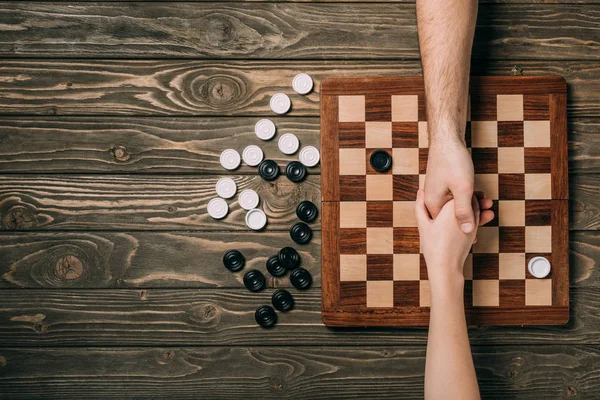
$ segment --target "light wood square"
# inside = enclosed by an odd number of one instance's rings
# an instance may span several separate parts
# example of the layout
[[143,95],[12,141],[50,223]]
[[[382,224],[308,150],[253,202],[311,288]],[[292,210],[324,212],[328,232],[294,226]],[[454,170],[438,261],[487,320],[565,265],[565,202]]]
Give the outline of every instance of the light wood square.
[[467,280],[471,280],[473,277],[473,258],[472,254],[468,254],[463,265],[463,271],[464,279]]
[[366,175],[366,149],[339,149],[339,171],[340,175]]
[[471,142],[472,147],[476,148],[493,147],[498,147],[497,121],[472,121],[471,124]]
[[393,281],[367,281],[367,307],[393,307]]
[[392,156],[393,164],[392,166],[393,174],[403,174],[407,175],[411,174],[414,175],[419,174],[419,148],[392,148]]
[[365,95],[354,95],[350,96],[338,96],[339,116],[339,122],[361,122],[365,121]]
[[395,201],[393,204],[393,227],[417,227],[416,217],[414,212],[415,202],[413,201]]
[[393,279],[396,281],[405,281],[420,280],[420,254],[394,254],[393,259]]
[[356,255],[349,255],[342,254],[340,257],[340,281],[366,281],[367,277],[367,258],[366,254]]
[[528,253],[551,253],[552,249],[552,226],[525,226],[525,251]]
[[478,229],[477,236],[478,241],[473,245],[473,253],[499,253],[499,228],[495,227],[483,226]]
[[498,173],[524,173],[524,147],[498,147]]
[[497,121],[523,121],[523,95],[497,95]]
[[499,306],[499,280],[473,280],[473,306]]
[[525,279],[526,274],[525,273],[526,268],[525,261],[526,263],[525,253],[499,253],[499,279]]
[[498,185],[498,174],[475,174],[474,182],[474,186],[476,191],[483,191],[487,197],[493,200],[497,200],[499,196]]
[[552,279],[526,279],[525,286],[525,303],[527,306],[531,306],[535,305],[540,306],[548,306],[552,305]]
[[365,126],[366,138],[366,148],[392,148],[392,122],[366,122]]
[[418,95],[393,95],[392,98],[392,121],[396,122],[407,121],[418,121]]
[[366,211],[366,202],[340,202],[340,228],[366,228],[367,224]]
[[369,228],[368,226],[366,235],[367,239],[367,254],[393,254],[393,228]]
[[428,138],[427,122],[425,121],[419,121],[418,124],[418,147],[421,148],[428,148],[429,143]]
[[525,174],[524,185],[525,183],[525,199],[551,199],[551,174]]
[[370,201],[377,200],[393,200],[393,175],[366,175],[366,199]]
[[550,121],[524,121],[524,147],[550,147]]
[[425,174],[420,174],[419,177],[419,188],[423,190],[424,190],[425,186],[425,182],[426,176]]
[[430,282],[427,280],[421,280],[420,283],[420,306],[423,307],[430,307],[431,305],[431,295]]
[[498,210],[499,226],[525,226],[525,200],[500,200],[498,204]]

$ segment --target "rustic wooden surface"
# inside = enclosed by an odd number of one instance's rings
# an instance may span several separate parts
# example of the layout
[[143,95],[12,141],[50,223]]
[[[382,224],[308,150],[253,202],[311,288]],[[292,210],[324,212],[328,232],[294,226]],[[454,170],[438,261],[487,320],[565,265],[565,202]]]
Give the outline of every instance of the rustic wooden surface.
[[[258,328],[252,318],[255,307],[268,302],[271,289],[256,295],[242,288],[241,274],[228,273],[219,262],[224,249],[241,248],[253,267],[261,266],[269,255],[292,243],[287,232],[296,203],[305,198],[320,199],[319,167],[302,185],[292,185],[283,178],[270,185],[260,181],[252,168],[244,167],[230,174],[219,168],[218,155],[225,147],[241,148],[257,141],[251,130],[258,117],[272,117],[281,131],[296,132],[303,144],[319,145],[319,84],[325,76],[388,75],[420,75],[413,0],[317,2],[168,2],[136,1],[79,2],[15,1],[0,3],[0,304],[0,399],[31,398],[422,398],[426,332],[422,329],[326,329],[320,319],[320,220],[315,225],[315,240],[303,249],[303,261],[315,278],[312,290],[296,294],[298,307],[269,332]],[[472,67],[473,75],[562,75],[568,82],[571,320],[565,327],[472,328],[470,332],[483,398],[599,398],[600,290],[600,124],[599,9],[597,0],[542,1],[532,0],[485,0],[480,7]],[[265,233],[246,232],[238,204],[224,223],[211,220],[204,212],[217,178],[231,174],[241,187],[258,188],[271,222]],[[267,104],[272,93],[289,90],[292,77],[301,71],[315,78],[315,91],[306,97],[293,95],[293,111],[285,117],[274,117]],[[271,142],[262,144],[266,154],[283,165],[288,161]],[[285,278],[270,279],[269,288],[290,286]]]

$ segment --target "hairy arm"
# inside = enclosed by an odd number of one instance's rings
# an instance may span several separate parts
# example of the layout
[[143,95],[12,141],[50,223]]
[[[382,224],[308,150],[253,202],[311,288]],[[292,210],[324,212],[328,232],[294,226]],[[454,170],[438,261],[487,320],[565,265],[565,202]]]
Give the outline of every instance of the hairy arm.
[[456,219],[463,231],[467,233],[475,228],[473,212],[470,206],[473,193],[474,181],[473,163],[465,145],[464,138],[467,113],[470,61],[477,10],[477,0],[417,0],[417,20],[426,96],[429,140],[429,158],[425,186],[425,203],[432,216],[437,216],[444,204],[454,197]]

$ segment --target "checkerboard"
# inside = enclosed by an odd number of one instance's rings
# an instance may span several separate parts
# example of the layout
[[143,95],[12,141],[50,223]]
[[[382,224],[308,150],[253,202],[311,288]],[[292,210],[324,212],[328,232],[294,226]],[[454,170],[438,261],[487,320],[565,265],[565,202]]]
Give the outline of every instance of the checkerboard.
[[[323,320],[329,326],[419,326],[428,324],[430,300],[429,282],[425,262],[420,250],[419,235],[413,210],[417,189],[424,184],[428,152],[427,122],[422,77],[385,78],[329,78],[323,81],[321,90],[322,211],[323,235]],[[562,324],[568,320],[568,194],[566,116],[566,85],[561,77],[472,77],[465,139],[473,158],[476,190],[483,190],[494,202],[495,220],[479,229],[478,237],[464,265],[466,314],[470,325],[499,325]],[[551,262],[552,270],[548,277],[539,280],[528,273],[527,264],[535,256],[543,256]],[[373,169],[369,161],[371,154],[380,148],[392,155],[392,168],[382,173]]]

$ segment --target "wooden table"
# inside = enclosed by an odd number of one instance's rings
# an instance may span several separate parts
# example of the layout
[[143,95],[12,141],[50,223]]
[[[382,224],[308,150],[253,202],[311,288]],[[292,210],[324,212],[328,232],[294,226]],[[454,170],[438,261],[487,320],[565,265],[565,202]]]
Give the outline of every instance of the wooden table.
[[[239,186],[258,190],[271,221],[265,234],[248,233],[237,205],[225,222],[212,221],[205,212],[218,178],[225,175],[217,160],[221,150],[256,143],[252,125],[261,117],[272,116],[267,102],[276,91],[290,91],[291,78],[300,71],[313,75],[317,90],[305,97],[293,96],[293,112],[273,119],[281,131],[295,132],[303,144],[319,145],[319,83],[327,75],[420,75],[414,4],[402,1],[396,3],[154,2],[47,3],[26,1],[0,3],[0,215],[0,398],[11,398],[327,398],[422,398],[426,329],[327,330],[320,321],[320,222],[312,243],[301,253],[316,282],[311,290],[297,295],[297,309],[281,317],[277,328],[266,332],[253,322],[254,308],[269,301],[271,290],[256,295],[243,288],[240,274],[230,274],[219,261],[225,249],[240,248],[255,267],[289,241],[288,232],[299,199],[320,200],[320,180],[317,172],[297,186],[282,178],[272,184],[263,182],[246,166],[231,174]],[[569,82],[571,322],[565,327],[509,328],[472,328],[470,335],[483,398],[600,398],[600,277],[597,265],[600,258],[600,131],[599,6],[590,0],[573,4],[517,4],[512,0],[481,3],[474,47],[473,75],[560,74]],[[265,153],[283,163],[274,143],[265,143]],[[290,285],[284,278],[269,280],[271,288]]]

